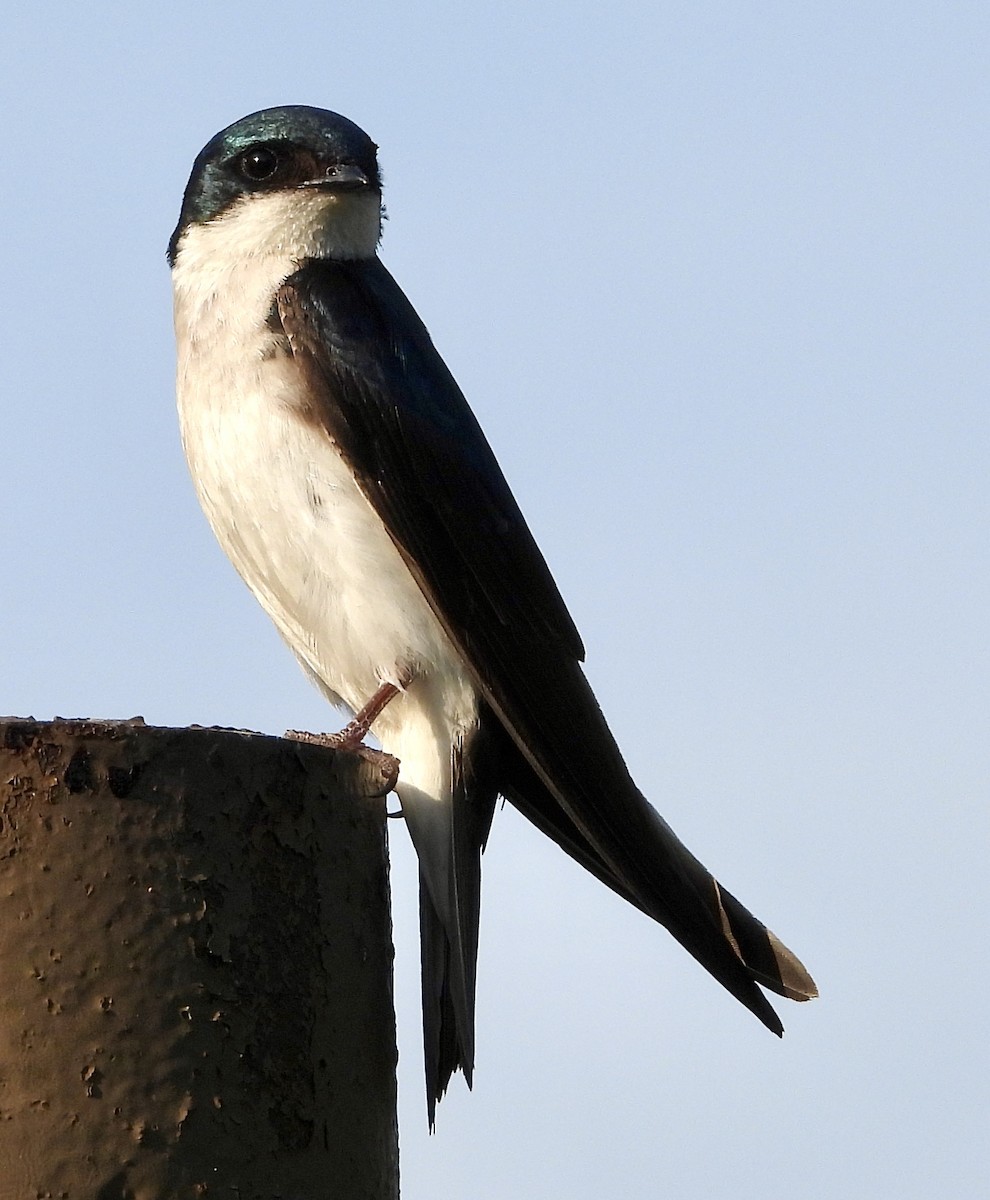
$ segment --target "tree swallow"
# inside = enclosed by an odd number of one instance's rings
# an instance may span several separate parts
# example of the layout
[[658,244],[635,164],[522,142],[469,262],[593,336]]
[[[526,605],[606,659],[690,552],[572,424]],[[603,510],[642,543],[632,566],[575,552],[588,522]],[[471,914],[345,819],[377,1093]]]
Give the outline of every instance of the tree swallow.
[[662,925],[730,992],[778,1035],[783,1026],[758,985],[798,1001],[818,994],[803,965],[702,866],[637,790],[582,670],[583,643],[478,423],[414,309],[379,259],[382,190],[376,146],[360,128],[337,113],[291,105],[254,113],[217,134],[196,158],[169,248],[178,357],[177,392],[183,444],[200,502],[224,550],[304,668],[331,703],[358,715],[339,740],[355,745],[370,728],[400,765],[396,791],[419,859],[424,1039],[429,1120],[455,1069],[472,1079],[481,856],[500,794],[597,878]]

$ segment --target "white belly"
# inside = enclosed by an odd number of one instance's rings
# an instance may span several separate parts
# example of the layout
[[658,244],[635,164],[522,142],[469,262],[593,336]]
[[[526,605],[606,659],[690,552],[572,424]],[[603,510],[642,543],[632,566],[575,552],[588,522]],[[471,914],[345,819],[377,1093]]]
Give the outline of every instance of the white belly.
[[377,516],[329,438],[299,417],[293,402],[301,385],[294,360],[282,349],[273,351],[273,335],[261,320],[251,329],[234,329],[219,320],[212,330],[189,326],[177,288],[177,328],[179,335],[178,403],[183,444],[201,504],[224,550],[305,668],[332,702],[358,710],[383,682],[411,681],[373,726],[384,747],[402,760],[402,779],[438,799],[448,786],[450,744],[477,723],[476,693],[460,659]]

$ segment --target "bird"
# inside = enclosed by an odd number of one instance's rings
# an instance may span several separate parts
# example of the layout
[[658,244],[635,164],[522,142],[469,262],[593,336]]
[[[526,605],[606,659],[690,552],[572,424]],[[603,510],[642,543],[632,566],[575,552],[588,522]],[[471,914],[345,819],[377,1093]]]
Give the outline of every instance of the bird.
[[400,765],[395,790],[418,859],[424,1055],[429,1125],[455,1071],[473,1080],[481,860],[499,797],[504,797],[599,881],[666,928],[717,981],[778,1036],[784,1028],[762,989],[799,1001],[817,996],[816,985],[800,961],[699,862],[637,788],[583,671],[584,644],[480,426],[417,313],[378,256],[384,211],[377,145],[356,123],[327,109],[293,104],[254,112],[217,133],[196,157],[169,244],[177,354],[177,401],[182,442],[198,498],[220,544],[308,675],[332,704],[354,717],[330,742],[357,748],[369,730]]

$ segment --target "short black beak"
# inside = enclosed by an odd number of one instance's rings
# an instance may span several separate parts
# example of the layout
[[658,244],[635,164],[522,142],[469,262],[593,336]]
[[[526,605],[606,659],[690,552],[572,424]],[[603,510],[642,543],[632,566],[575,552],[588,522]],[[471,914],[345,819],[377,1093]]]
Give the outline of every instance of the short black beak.
[[326,191],[353,191],[369,186],[369,180],[365,173],[357,166],[351,163],[340,163],[327,166],[326,173],[318,178],[304,181],[300,186]]

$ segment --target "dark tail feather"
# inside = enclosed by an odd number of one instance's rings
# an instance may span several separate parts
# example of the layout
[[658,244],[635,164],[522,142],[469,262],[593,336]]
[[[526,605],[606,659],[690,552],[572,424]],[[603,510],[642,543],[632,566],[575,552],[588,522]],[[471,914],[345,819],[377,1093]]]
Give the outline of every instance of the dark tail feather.
[[[420,926],[424,1050],[429,1128],[434,1129],[436,1105],[442,1097],[455,1070],[464,1065],[465,1058],[470,1064],[471,1055],[462,1050],[458,1036],[458,1025],[451,986],[451,947],[442,922],[434,906],[427,883],[420,872]],[[470,1067],[465,1072],[470,1082]]]
[[454,1071],[461,1069],[470,1088],[473,1079],[476,972],[480,915],[481,855],[490,829],[496,798],[486,747],[486,732],[483,727],[474,733],[466,746],[455,745],[452,757],[452,804],[404,805],[407,822],[420,858],[420,915],[424,1048],[429,1123],[433,1129],[436,1108]]

